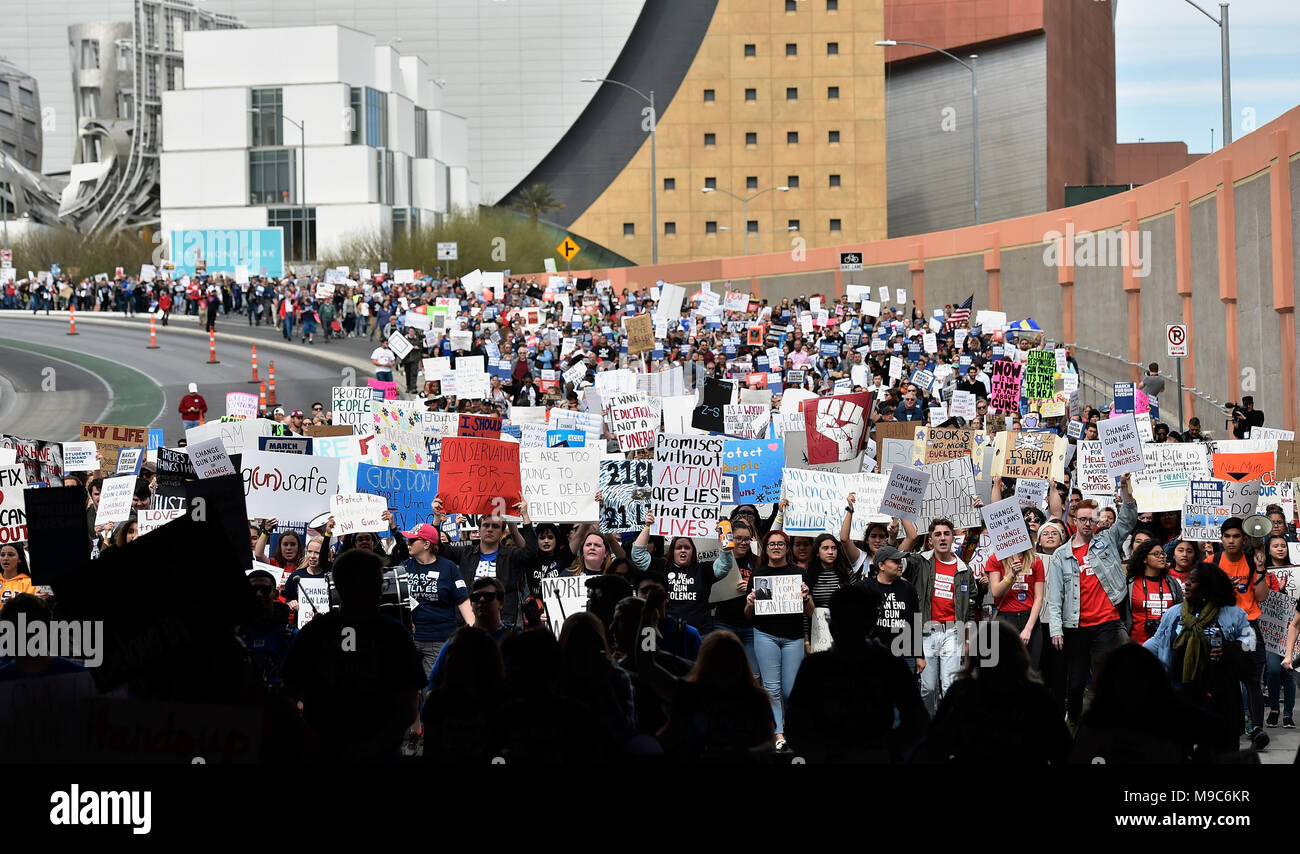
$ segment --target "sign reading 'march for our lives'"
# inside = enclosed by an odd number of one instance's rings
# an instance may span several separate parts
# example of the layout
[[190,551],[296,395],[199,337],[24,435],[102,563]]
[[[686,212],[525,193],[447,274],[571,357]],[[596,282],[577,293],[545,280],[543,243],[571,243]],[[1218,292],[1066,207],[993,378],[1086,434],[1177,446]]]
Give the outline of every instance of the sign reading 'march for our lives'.
[[209,274],[222,273],[234,277],[238,267],[246,267],[250,276],[279,277],[284,275],[284,229],[276,228],[198,229],[177,230],[171,231],[171,255],[176,275],[193,275],[204,270]]

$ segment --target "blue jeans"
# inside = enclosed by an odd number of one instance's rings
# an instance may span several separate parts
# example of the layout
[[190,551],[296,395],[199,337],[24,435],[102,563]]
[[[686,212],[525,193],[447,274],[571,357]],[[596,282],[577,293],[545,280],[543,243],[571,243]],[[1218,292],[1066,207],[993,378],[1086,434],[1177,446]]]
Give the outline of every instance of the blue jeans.
[[761,678],[759,674],[759,669],[754,647],[754,629],[750,627],[737,627],[714,619],[712,631],[729,631],[737,635],[744,646],[755,680],[761,682]]
[[1289,670],[1283,670],[1281,666],[1282,660],[1281,655],[1270,650],[1267,652],[1265,677],[1268,688],[1268,706],[1271,711],[1277,711],[1279,707],[1279,692],[1283,700],[1283,717],[1292,717],[1295,703],[1296,685],[1294,672]]
[[783,703],[788,700],[794,684],[796,675],[804,657],[804,642],[802,638],[790,639],[770,635],[754,628],[754,646],[763,685],[771,699],[776,733],[783,733]]
[[294,320],[291,316],[286,315],[283,321],[283,335],[286,340],[291,340]]
[[187,430],[200,426],[200,422],[197,420],[192,420],[182,419],[183,423],[184,429]]

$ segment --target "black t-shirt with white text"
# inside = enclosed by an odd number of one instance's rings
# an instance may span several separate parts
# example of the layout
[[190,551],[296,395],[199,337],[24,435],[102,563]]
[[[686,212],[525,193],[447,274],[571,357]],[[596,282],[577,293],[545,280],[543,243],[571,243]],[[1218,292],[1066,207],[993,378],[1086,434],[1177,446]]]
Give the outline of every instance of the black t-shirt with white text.
[[871,574],[858,583],[878,594],[882,600],[877,615],[877,625],[873,636],[886,646],[890,645],[893,639],[909,630],[912,620],[918,616],[920,608],[918,594],[913,584],[901,578],[888,585],[880,583],[875,574]]

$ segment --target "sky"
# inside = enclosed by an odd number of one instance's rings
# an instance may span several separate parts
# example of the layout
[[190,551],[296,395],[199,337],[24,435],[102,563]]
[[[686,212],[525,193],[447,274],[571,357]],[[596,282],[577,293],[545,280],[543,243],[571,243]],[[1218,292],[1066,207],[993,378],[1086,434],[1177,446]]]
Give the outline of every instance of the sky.
[[[1212,128],[1215,150],[1223,144],[1219,27],[1185,0],[1119,0],[1116,24],[1116,64],[1117,136],[1119,142],[1185,141],[1191,152],[1209,152]],[[1229,7],[1232,104],[1235,140],[1300,104],[1300,0],[1233,0]],[[1217,18],[1220,11],[1217,0],[1196,0],[1197,4]]]

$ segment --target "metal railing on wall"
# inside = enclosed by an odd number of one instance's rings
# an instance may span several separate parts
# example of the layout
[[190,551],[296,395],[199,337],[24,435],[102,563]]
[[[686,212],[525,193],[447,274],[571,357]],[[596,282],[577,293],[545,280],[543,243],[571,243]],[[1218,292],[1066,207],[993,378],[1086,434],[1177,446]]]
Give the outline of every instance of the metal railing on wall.
[[[1132,362],[1120,356],[1107,352],[1077,344],[1068,345],[1072,351],[1085,352],[1108,359],[1128,367],[1136,367],[1143,371],[1146,366],[1136,362]],[[1227,404],[1199,391],[1195,386],[1184,386],[1184,391],[1189,392],[1218,409],[1223,409]],[[1176,397],[1177,379],[1172,374],[1159,373],[1175,391]],[[1102,398],[1103,402],[1109,402],[1113,390],[1102,385],[1106,392]],[[1080,369],[1080,388],[1083,389],[1085,372]],[[1087,374],[1097,380],[1102,380],[1097,375]],[[1081,393],[1081,404],[1083,404],[1083,397]]]

